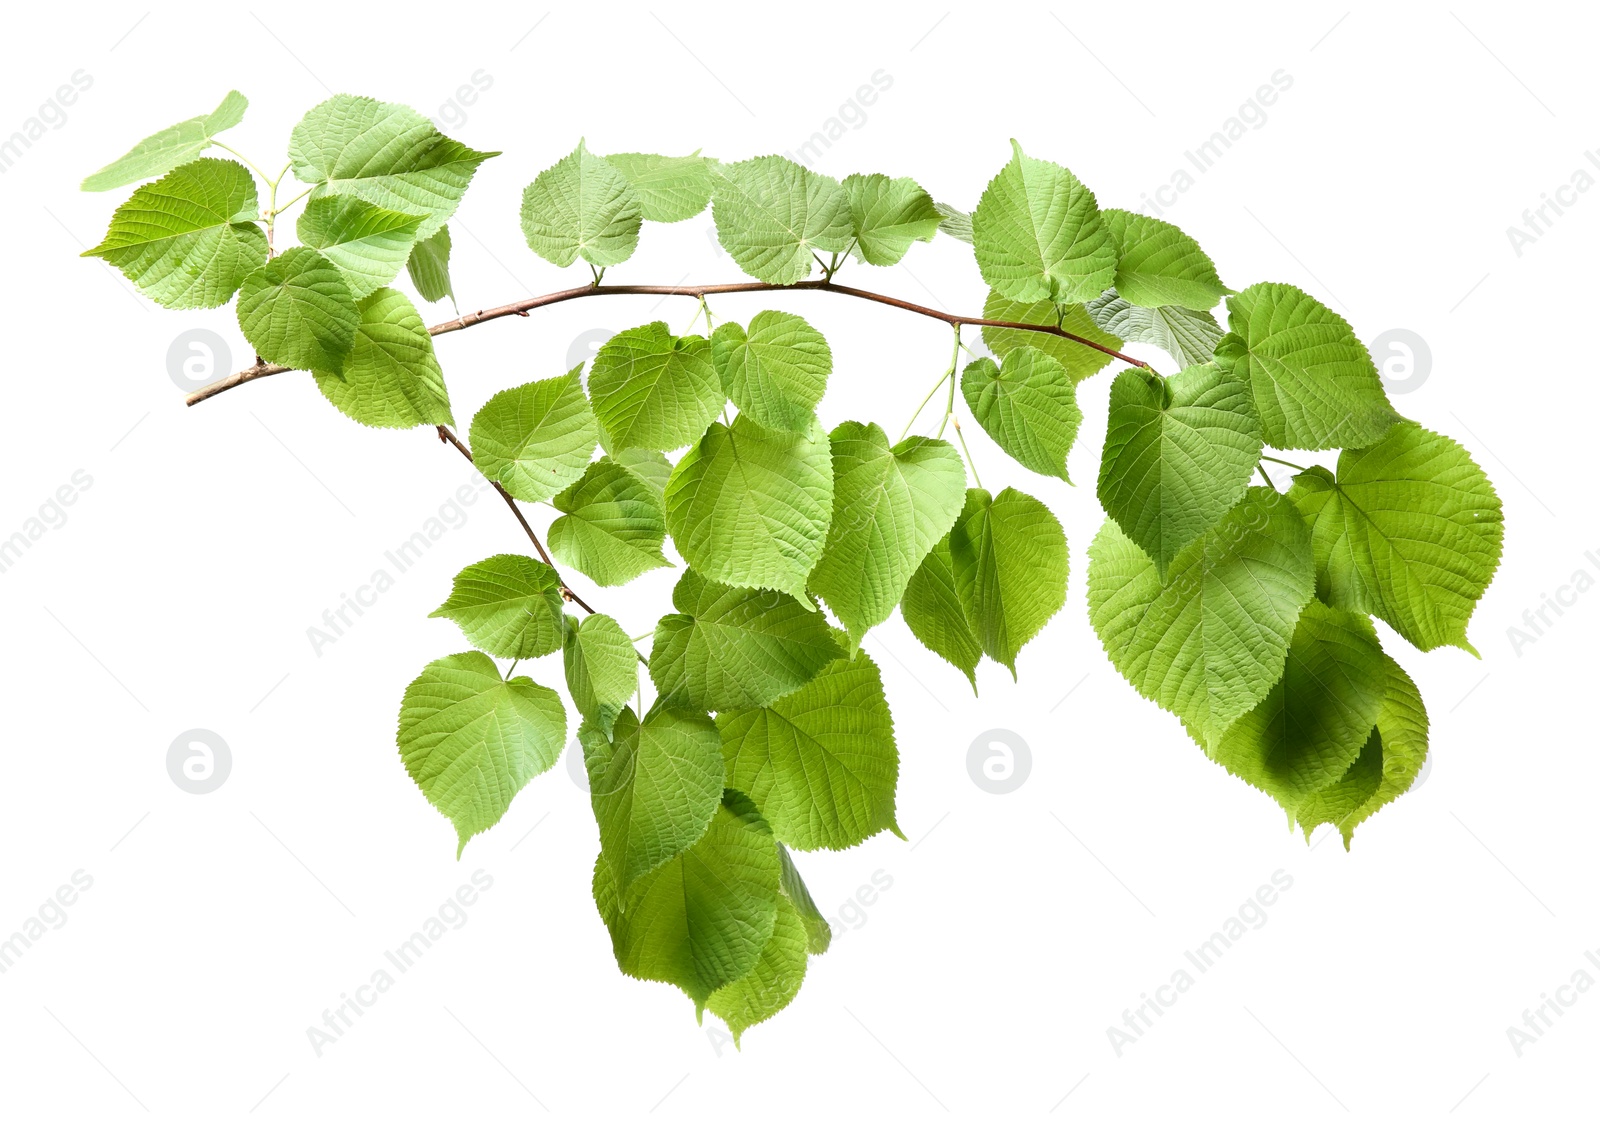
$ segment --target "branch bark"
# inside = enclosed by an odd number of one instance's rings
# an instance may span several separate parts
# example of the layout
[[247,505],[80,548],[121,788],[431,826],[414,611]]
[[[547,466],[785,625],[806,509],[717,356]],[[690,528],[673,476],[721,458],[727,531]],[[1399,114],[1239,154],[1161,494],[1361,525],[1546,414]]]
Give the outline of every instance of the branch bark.
[[[1101,344],[1054,326],[1033,324],[953,314],[871,291],[835,284],[829,281],[804,281],[788,285],[753,282],[692,286],[624,285],[590,285],[559,291],[472,313],[429,327],[429,334],[436,337],[508,316],[527,316],[531,310],[575,299],[604,295],[671,295],[701,298],[711,295],[759,292],[820,291],[863,299],[959,326],[991,327],[1034,332],[1060,337],[1136,366],[1149,369],[1149,364]],[[283,366],[259,362],[188,395],[185,402],[190,407],[244,383],[292,370]]]

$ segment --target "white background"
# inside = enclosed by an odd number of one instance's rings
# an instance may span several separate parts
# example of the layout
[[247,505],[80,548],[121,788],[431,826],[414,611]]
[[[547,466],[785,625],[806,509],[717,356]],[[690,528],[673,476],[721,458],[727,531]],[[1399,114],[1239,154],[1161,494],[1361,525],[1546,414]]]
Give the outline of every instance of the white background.
[[[1593,252],[1600,193],[1591,191],[1518,256],[1505,233],[1600,147],[1591,83],[1596,26],[1573,6],[1073,6],[716,5],[417,8],[285,3],[261,11],[32,7],[11,16],[0,83],[0,136],[20,126],[79,69],[94,83],[4,174],[7,347],[0,539],[19,529],[79,469],[94,483],[0,580],[6,724],[0,840],[0,936],[12,932],[80,868],[94,884],[0,980],[0,1115],[18,1121],[817,1119],[1165,1119],[1188,1111],[1253,1121],[1573,1119],[1590,1104],[1600,995],[1585,993],[1519,1058],[1505,1030],[1582,968],[1595,947],[1593,647],[1600,594],[1586,593],[1519,655],[1506,632],[1581,569],[1600,577],[1593,494]],[[791,1008],[734,1049],[676,990],[621,977],[588,893],[597,833],[565,763],[529,785],[499,826],[454,859],[454,833],[403,774],[392,740],[400,691],[428,660],[466,647],[452,623],[426,618],[462,564],[526,545],[501,505],[488,495],[336,643],[315,654],[306,632],[469,480],[468,466],[427,432],[366,431],[332,410],[303,375],[280,375],[187,410],[166,366],[176,335],[211,327],[249,362],[231,311],[165,312],[79,250],[96,242],[122,192],[80,195],[77,181],[159,126],[207,110],[236,85],[252,104],[228,142],[275,170],[298,116],[335,90],[412,104],[473,146],[506,152],[482,168],[453,226],[455,286],[464,311],[582,282],[526,251],[516,221],[522,186],[574,146],[742,157],[798,147],[880,70],[893,82],[816,164],[821,171],[912,174],[940,199],[969,208],[1018,137],[1032,154],[1069,164],[1108,206],[1137,207],[1279,69],[1293,85],[1164,215],[1201,240],[1228,283],[1295,282],[1346,315],[1364,340],[1404,327],[1431,345],[1432,369],[1400,411],[1462,440],[1493,478],[1506,504],[1506,559],[1470,630],[1484,659],[1387,642],[1429,701],[1434,748],[1424,783],[1358,831],[1353,851],[1289,833],[1275,804],[1206,761],[1172,718],[1139,699],[1108,664],[1085,619],[1084,552],[1102,517],[1093,492],[1109,379],[1088,382],[1071,486],[1025,473],[979,436],[973,451],[987,487],[1022,486],[1061,513],[1073,555],[1067,608],[1021,656],[1019,683],[987,664],[978,698],[894,619],[868,638],[894,704],[902,761],[898,817],[908,837],[800,859],[819,904],[836,919],[862,885],[893,883],[843,922]],[[787,307],[824,330],[838,359],[822,420],[870,416],[896,429],[947,360],[949,332],[936,322],[823,294],[714,300],[720,319]],[[575,338],[663,317],[681,331],[694,302],[607,296],[444,337],[438,347],[461,426],[494,390],[562,372]],[[344,1037],[317,1057],[306,1033],[480,867],[494,886]],[[1293,887],[1120,1058],[1106,1034],[1278,870]],[[889,271],[851,265],[839,279],[970,314],[984,297],[968,247],[943,237]],[[613,282],[736,281],[701,218],[653,226]],[[167,746],[188,728],[215,730],[231,748],[232,772],[218,791],[196,797],[168,779]],[[1017,732],[1031,748],[1031,772],[1015,793],[992,795],[968,777],[968,745],[992,727]],[[595,598],[637,634],[666,607],[672,571]],[[461,119],[446,105],[479,70],[493,81]],[[559,683],[557,658],[525,669]]]

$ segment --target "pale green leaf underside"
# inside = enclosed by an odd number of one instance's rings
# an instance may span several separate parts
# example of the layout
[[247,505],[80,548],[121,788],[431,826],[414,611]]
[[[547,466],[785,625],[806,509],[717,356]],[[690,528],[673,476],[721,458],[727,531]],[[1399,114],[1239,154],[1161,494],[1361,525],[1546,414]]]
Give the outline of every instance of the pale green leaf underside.
[[1408,422],[1395,425],[1384,439],[1368,449],[1341,452],[1337,476],[1318,466],[1297,476],[1289,494],[1311,526],[1319,595],[1333,606],[1379,615],[1422,651],[1450,644],[1477,654],[1466,638],[1466,624],[1497,569],[1504,537],[1501,504],[1489,480],[1462,446],[1449,438]]
[[665,514],[660,491],[643,477],[607,456],[590,464],[581,479],[554,498],[553,506],[563,514],[550,525],[549,542],[555,557],[604,587],[626,584],[646,571],[671,565],[662,552],[666,533]]
[[1147,308],[1131,304],[1111,289],[1085,305],[1087,314],[1098,327],[1128,342],[1149,344],[1162,349],[1182,368],[1208,363],[1224,333],[1210,312],[1196,311],[1175,305],[1158,308]]
[[399,716],[398,743],[404,767],[432,805],[452,821],[458,833],[458,857],[469,838],[497,824],[515,796],[530,778],[550,768],[561,752],[566,733],[565,711],[556,693],[522,676],[505,682],[488,655],[470,651],[434,661],[406,689]]
[[711,338],[712,359],[730,401],[753,421],[766,428],[804,432],[809,429],[815,409],[824,395],[833,364],[831,351],[823,335],[798,315],[768,310],[757,313],[750,321],[748,332],[734,321],[718,325]]
[[296,247],[271,260],[243,280],[235,310],[243,334],[263,359],[288,367],[340,375],[362,321],[362,314],[339,268],[313,248]]
[[1295,624],[1315,589],[1309,531],[1289,501],[1269,489],[1254,488],[1218,522],[1176,555],[1164,583],[1151,559],[1108,518],[1090,548],[1088,595],[1091,621],[1115,668],[1144,696],[1180,717],[1196,731],[1203,744],[1212,743],[1233,721],[1257,705],[1280,676]]
[[1073,381],[1066,368],[1048,353],[1028,346],[1010,349],[999,366],[983,357],[966,366],[961,379],[962,394],[975,419],[1003,451],[1030,471],[1068,481],[1067,458],[1083,417],[1076,401]]
[[810,587],[826,601],[857,644],[866,631],[889,617],[924,558],[949,531],[965,502],[966,475],[960,456],[948,442],[913,436],[891,446],[887,434],[875,423],[844,422],[830,434],[835,483],[832,519],[824,551],[810,578]]
[[563,375],[526,384],[497,393],[475,414],[470,431],[470,444],[477,467],[488,479],[498,481],[513,497],[530,503],[548,501],[585,474],[600,433],[582,387],[580,366]]
[[800,850],[849,848],[884,829],[898,833],[893,812],[898,761],[891,718],[877,668],[863,651],[832,662],[801,688],[760,709],[722,711],[717,718],[729,785],[746,792],[759,805],[778,840]]
[[342,271],[353,295],[358,299],[391,282],[405,265],[411,253],[423,216],[380,208],[354,196],[327,196],[309,202],[297,223],[297,232],[302,243],[318,250]]
[[720,242],[745,273],[770,284],[790,284],[805,278],[813,269],[815,252],[844,253],[851,240],[851,218],[848,197],[839,182],[780,156],[764,156],[732,164],[719,164],[713,170],[713,216]]
[[558,574],[542,561],[515,554],[499,554],[466,567],[455,576],[451,596],[429,616],[452,619],[473,644],[491,655],[512,659],[526,659],[553,652],[562,647],[564,610]]
[[258,203],[254,180],[243,166],[233,161],[205,158],[180,166],[153,183],[142,186],[115,211],[104,240],[83,255],[99,257],[116,267],[149,298],[170,309],[212,308],[226,303],[249,275],[267,260],[267,238],[256,222]]
[[1247,384],[1209,365],[1189,368],[1165,380],[1147,372],[1131,369],[1120,374],[1111,387],[1106,436],[1097,492],[1104,509],[1152,559],[1163,576],[1179,551],[1224,515],[1242,497],[1259,459],[1262,442]]
[[247,99],[237,91],[230,91],[214,111],[188,119],[145,138],[120,158],[86,178],[80,188],[85,191],[104,191],[153,177],[159,177],[199,156],[209,146],[216,135],[239,124],[248,105]]
[[945,234],[971,245],[973,241],[971,214],[947,204],[935,202],[933,206],[940,218],[939,229]]
[[541,173],[524,191],[520,219],[528,246],[546,260],[564,268],[580,257],[594,266],[605,267],[621,263],[630,257],[637,245],[642,215],[637,199],[624,174],[604,158],[590,154],[581,141],[572,153]]
[[712,188],[711,161],[697,153],[682,157],[673,157],[636,153],[609,154],[605,159],[618,169],[631,186],[643,219],[667,223],[682,221],[703,212],[708,205]]
[[454,302],[453,289],[449,271],[449,259],[452,247],[448,226],[442,226],[429,238],[415,243],[406,263],[408,276],[422,298],[431,303],[448,297]]
[[1042,502],[1011,487],[992,497],[985,489],[968,489],[966,503],[949,536],[955,591],[982,651],[1016,675],[1016,655],[1064,604],[1069,565],[1066,540],[1060,523]]
[[659,321],[618,333],[599,349],[591,368],[589,383],[594,412],[609,438],[607,448],[612,454],[634,447],[662,451],[680,448],[698,439],[727,399],[713,362],[711,344],[701,336],[674,337],[663,322]]
[[1046,300],[1059,304],[1085,301],[1098,295],[1115,282],[1116,246],[1101,221],[1094,194],[1063,166],[1026,156],[1013,139],[1013,158],[986,188],[971,219],[975,254],[984,282],[1007,298],[1028,302]]
[[767,431],[740,415],[728,426],[715,422],[675,467],[665,491],[668,529],[684,559],[708,578],[730,585],[777,590],[806,601],[806,579],[823,551],[833,508],[833,478],[828,437],[814,420],[807,434]]
[[344,358],[342,375],[314,372],[319,391],[342,412],[365,425],[388,428],[408,428],[421,425],[449,425],[454,423],[447,392],[428,332],[411,302],[397,290],[382,287],[358,303],[360,322],[348,353]]

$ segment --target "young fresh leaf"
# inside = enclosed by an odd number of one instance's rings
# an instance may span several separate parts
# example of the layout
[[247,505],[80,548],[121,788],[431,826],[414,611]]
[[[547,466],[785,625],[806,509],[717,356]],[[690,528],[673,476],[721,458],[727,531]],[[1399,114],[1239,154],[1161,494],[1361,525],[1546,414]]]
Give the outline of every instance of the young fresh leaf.
[[667,223],[682,221],[703,212],[708,205],[712,188],[711,161],[697,153],[688,156],[673,157],[636,153],[611,154],[605,157],[623,176],[631,186],[643,219]]
[[965,502],[966,474],[960,456],[948,442],[913,436],[891,446],[887,435],[879,425],[845,421],[830,434],[835,485],[832,518],[824,551],[810,578],[810,587],[821,596],[848,630],[852,644],[858,644],[867,630],[887,619],[904,593],[908,582],[936,543],[949,532]]
[[571,566],[601,586],[623,585],[649,570],[672,565],[662,553],[666,530],[663,502],[659,490],[639,474],[606,456],[589,465],[582,478],[553,499],[553,506],[563,514],[551,524],[548,536],[551,550],[564,565]]
[[806,602],[806,579],[822,553],[831,518],[834,492],[829,440],[815,420],[806,434],[767,431],[740,414],[729,427],[715,422],[677,464],[665,490],[668,529],[682,557],[705,577],[730,585],[778,590]]
[[1028,346],[1010,350],[998,366],[986,356],[971,363],[964,370],[961,382],[962,395],[977,421],[1002,450],[1030,471],[1070,481],[1065,464],[1083,416],[1076,402],[1073,380],[1064,366],[1046,352]]
[[210,146],[216,135],[239,124],[248,105],[247,99],[236,90],[228,93],[214,111],[188,119],[145,138],[120,158],[86,178],[80,190],[96,192],[123,186],[145,179],[162,176],[197,157]]
[[1112,384],[1104,450],[1097,492],[1104,509],[1152,559],[1163,576],[1177,553],[1220,519],[1242,497],[1259,460],[1262,441],[1248,386],[1237,378],[1209,365],[1189,368],[1168,379],[1134,368],[1121,373]]
[[827,664],[843,655],[823,614],[772,590],[739,589],[709,581],[696,571],[687,570],[673,591],[673,605],[679,612],[662,617],[656,628],[649,664],[650,675],[663,702],[708,711],[763,706],[803,685]]
[[359,300],[380,287],[388,285],[407,262],[424,216],[382,209],[354,196],[325,196],[308,203],[297,224],[297,232],[303,244],[318,250],[342,271],[353,295]]
[[851,242],[851,219],[848,197],[839,182],[780,156],[765,156],[733,164],[716,165],[713,171],[713,216],[720,243],[745,273],[770,284],[792,284],[812,273],[815,252],[843,253]]
[[875,266],[892,266],[901,260],[915,241],[932,241],[943,221],[931,198],[915,181],[907,177],[893,179],[883,174],[851,174],[841,183],[848,197],[855,253],[862,260]]
[[592,613],[580,622],[569,615],[563,619],[563,658],[566,683],[574,705],[585,722],[594,726],[607,738],[611,737],[615,719],[638,687],[638,655],[625,631],[614,619],[604,614]]
[[800,850],[848,848],[887,828],[900,836],[895,820],[895,788],[899,765],[891,718],[877,667],[863,651],[853,657],[834,660],[805,685],[760,709],[720,711],[717,717],[728,784],[748,793],[762,811],[778,840]]
[[609,438],[607,448],[612,454],[634,447],[663,451],[682,447],[698,439],[727,399],[712,360],[710,343],[701,336],[674,337],[661,321],[617,333],[599,349],[590,370],[589,385],[595,414]]
[[1452,644],[1476,655],[1466,636],[1466,624],[1499,565],[1503,535],[1501,503],[1488,479],[1464,448],[1449,438],[1408,422],[1393,426],[1386,437],[1371,448],[1341,452],[1336,475],[1318,466],[1298,475],[1288,494],[1311,526],[1319,596],[1335,607],[1379,615],[1421,651]]
[[724,769],[717,726],[707,715],[654,707],[641,722],[630,706],[618,713],[610,739],[588,724],[580,732],[589,780],[591,804],[599,827],[602,856],[623,896],[635,881],[688,848],[703,835],[721,803]]
[[972,222],[971,214],[960,210],[950,205],[937,202],[933,205],[940,218],[939,229],[946,234],[970,245],[973,243]]
[[1223,333],[1211,312],[1194,311],[1177,305],[1154,308],[1136,306],[1122,299],[1113,288],[1085,305],[1086,313],[1099,328],[1127,342],[1149,344],[1163,349],[1182,369],[1210,362]]
[[803,983],[807,962],[807,931],[799,912],[787,897],[779,896],[773,932],[754,967],[738,980],[719,989],[708,998],[706,1008],[727,1024],[737,1049],[744,1030],[773,1017],[794,999]]
[[447,618],[455,622],[474,645],[493,656],[511,659],[527,659],[556,651],[562,647],[564,610],[558,574],[544,562],[520,555],[500,554],[466,567],[456,575],[450,597],[428,616]]
[[718,325],[711,338],[712,359],[721,379],[724,391],[741,413],[765,428],[805,433],[812,423],[813,413],[824,394],[832,367],[832,354],[823,335],[798,315],[767,310],[755,314],[747,331],[734,321]]
[[544,171],[524,191],[521,213],[522,227],[528,246],[546,260],[564,268],[580,257],[594,266],[605,267],[621,263],[631,256],[637,245],[642,218],[638,201],[626,177],[608,160],[589,153],[581,140],[574,152]]
[[427,118],[407,107],[343,94],[331,97],[308,112],[292,131],[289,149],[294,174],[301,182],[313,185],[312,200],[333,195],[354,195],[384,209],[425,215],[416,236],[424,241],[440,230],[455,211],[480,163],[499,153],[476,151],[438,132]]
[[[1056,305],[1048,301],[1016,302],[992,290],[983,308],[984,319],[1054,326],[1114,350],[1120,349],[1123,340],[1102,330],[1090,317],[1082,304]],[[1105,352],[1065,338],[1045,333],[985,326],[982,330],[984,344],[1001,360],[1020,347],[1031,347],[1049,354],[1067,370],[1075,384],[1099,371],[1112,361],[1113,357]]]
[[155,182],[141,187],[115,211],[104,241],[82,255],[102,258],[118,269],[149,298],[171,309],[213,308],[226,303],[251,273],[267,261],[267,237],[256,223],[258,203],[254,180],[242,164],[206,157],[178,167]]
[[1219,280],[1214,265],[1195,240],[1171,224],[1147,215],[1109,208],[1100,214],[1119,252],[1114,286],[1121,297],[1134,305],[1153,307],[1176,305],[1199,311],[1212,310],[1220,299],[1232,292]]
[[753,970],[774,930],[779,893],[779,865],[771,831],[752,802],[742,794],[728,790],[704,835],[691,847],[639,879],[620,897],[604,857],[597,857],[593,883],[594,899],[611,936],[614,955],[621,971],[634,978],[675,984],[694,1000],[698,1014],[712,994]]
[[1084,301],[1097,296],[1114,283],[1117,247],[1101,221],[1095,197],[1066,167],[1026,156],[1014,139],[1012,160],[988,184],[971,219],[976,260],[985,283],[1009,299],[1029,302],[1047,300],[1059,304]]
[[1068,570],[1068,553],[1064,532],[1052,512],[1035,498],[1009,487],[992,497],[985,489],[968,489],[965,506],[949,535],[955,590],[982,650],[1016,676],[1015,660],[1019,651],[1064,604]]
[[431,303],[449,297],[454,303],[454,294],[449,272],[449,261],[451,242],[448,226],[441,226],[434,235],[413,245],[406,264],[408,276],[422,298]]
[[339,268],[319,252],[307,247],[296,247],[269,261],[244,279],[235,311],[243,334],[263,359],[288,367],[340,375],[362,322],[362,314]]
[[442,373],[434,354],[431,338],[411,302],[398,290],[382,288],[358,303],[359,324],[344,363],[342,375],[314,371],[317,387],[340,411],[367,426],[407,429],[419,425],[452,425],[454,421]]
[[398,742],[403,765],[431,804],[453,822],[458,834],[458,858],[469,838],[496,825],[528,779],[553,766],[567,737],[565,713],[557,693],[522,676],[505,681],[489,657],[480,652],[466,652],[431,662],[407,688],[400,708]]
[[1176,554],[1164,583],[1152,559],[1109,518],[1089,548],[1088,596],[1091,622],[1114,666],[1142,695],[1183,719],[1208,749],[1234,721],[1260,703],[1280,676],[1295,625],[1315,588],[1309,531],[1292,504],[1274,491],[1257,486],[1216,524]]
[[1259,283],[1228,299],[1230,333],[1216,346],[1217,361],[1250,382],[1267,445],[1280,449],[1360,448],[1377,443],[1399,418],[1388,402],[1372,358],[1344,318],[1299,289],[1285,284]]
[[584,475],[600,435],[595,418],[583,393],[580,365],[564,375],[529,383],[495,394],[473,417],[469,441],[478,468],[488,479],[500,482],[513,497],[531,503],[549,500]]
[[1365,618],[1312,601],[1306,606],[1297,623],[1281,675],[1260,703],[1230,726],[1211,749],[1211,756],[1236,776],[1269,794],[1292,815],[1312,793],[1341,779],[1360,754],[1374,728],[1385,695],[1387,668],[1375,634]]
[[925,647],[963,672],[976,690],[975,670],[983,654],[983,650],[957,589],[948,535],[933,548],[909,581],[901,601],[902,616],[911,632]]

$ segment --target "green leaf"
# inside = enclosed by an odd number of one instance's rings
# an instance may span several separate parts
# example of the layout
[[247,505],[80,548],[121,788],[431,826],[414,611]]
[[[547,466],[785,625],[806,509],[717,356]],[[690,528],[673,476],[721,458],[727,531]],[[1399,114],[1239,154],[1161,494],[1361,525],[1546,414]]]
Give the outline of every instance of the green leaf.
[[[1428,720],[1421,696],[1413,681],[1395,661],[1384,655],[1385,689],[1375,728],[1360,756],[1337,785],[1317,791],[1302,804],[1294,815],[1308,837],[1319,823],[1333,823],[1340,831],[1347,851],[1356,826],[1412,787],[1428,753]],[[1376,747],[1378,760],[1376,772],[1369,757]]]
[[244,280],[267,259],[267,239],[256,222],[258,203],[254,180],[242,164],[208,157],[178,167],[155,182],[141,187],[115,211],[104,241],[82,255],[100,257],[117,268],[149,298],[171,309],[211,308],[227,303]]
[[834,492],[828,437],[814,420],[808,434],[767,431],[740,414],[729,427],[715,422],[677,464],[665,490],[668,528],[683,559],[706,577],[729,585],[779,590],[806,602],[806,579],[822,553],[831,518]]
[[1213,264],[1195,240],[1170,223],[1146,215],[1109,208],[1100,214],[1119,252],[1114,285],[1121,298],[1135,305],[1151,307],[1174,305],[1207,312],[1232,291],[1221,283]]
[[596,421],[582,390],[581,365],[561,376],[532,382],[497,393],[473,417],[469,441],[478,468],[488,479],[500,482],[511,495],[526,502],[545,502],[583,476],[600,437]]
[[1043,503],[1010,487],[992,497],[986,490],[974,488],[967,491],[966,505],[949,535],[955,589],[982,650],[1016,676],[1015,660],[1019,651],[1064,604],[1068,570],[1068,550],[1062,526]]
[[352,196],[325,196],[308,203],[297,224],[297,232],[303,244],[318,250],[342,271],[353,295],[359,299],[392,281],[407,261],[424,216],[387,210]]
[[933,205],[940,218],[939,229],[946,234],[970,245],[973,243],[972,221],[971,214],[944,203],[935,202]]
[[684,851],[702,837],[721,803],[724,772],[718,728],[707,715],[658,707],[653,707],[641,722],[630,707],[620,710],[609,740],[588,724],[580,734],[589,778],[591,803],[599,827],[602,856],[623,896],[635,881]]
[[619,895],[604,857],[597,858],[592,890],[600,913],[608,928],[618,966],[628,976],[677,985],[696,1002],[697,1014],[715,991],[740,979],[755,967],[774,929],[779,893],[779,864],[771,831],[747,796],[729,790],[704,835],[694,845],[635,882],[623,897]]
[[1083,416],[1076,402],[1073,379],[1063,365],[1046,352],[1028,346],[1010,350],[999,366],[985,357],[966,366],[961,381],[962,395],[977,421],[1002,450],[1030,471],[1070,481],[1065,464]]
[[160,176],[196,158],[210,145],[216,135],[239,124],[249,102],[239,91],[230,91],[214,111],[188,119],[145,138],[120,158],[86,178],[80,190],[97,192],[127,185],[141,180]]
[[1340,780],[1360,754],[1372,731],[1385,695],[1387,668],[1375,634],[1365,618],[1311,601],[1297,622],[1281,675],[1260,703],[1230,726],[1211,751],[1211,756],[1236,776],[1269,794],[1292,815],[1312,793]]
[[1163,582],[1154,562],[1108,518],[1089,550],[1088,595],[1091,621],[1113,664],[1140,694],[1180,717],[1195,730],[1202,745],[1212,744],[1232,722],[1261,702],[1281,674],[1295,625],[1314,592],[1314,580],[1309,531],[1292,505],[1275,491],[1258,486],[1214,525],[1177,554]]
[[[1031,347],[1047,353],[1064,366],[1075,384],[1106,367],[1114,357],[1098,349],[1053,334],[985,326],[982,330],[983,340],[994,354],[1002,359],[1018,348]],[[1121,348],[1122,339],[1101,330],[1089,316],[1082,304],[1056,305],[1048,301],[1015,302],[991,290],[983,310],[984,319],[1054,326],[1114,350]]]
[[940,227],[942,219],[931,198],[914,180],[904,177],[894,179],[882,174],[851,174],[841,183],[848,198],[856,254],[862,260],[875,266],[892,266],[901,260],[915,241],[931,242]]
[[899,764],[893,726],[878,670],[864,651],[833,661],[802,687],[762,708],[724,710],[717,717],[729,785],[747,793],[762,811],[778,840],[801,850],[849,848],[885,829],[901,835],[895,823],[895,788]]
[[312,200],[332,195],[354,195],[387,210],[425,215],[417,239],[430,239],[454,213],[480,163],[499,153],[476,151],[438,132],[426,118],[410,108],[340,93],[311,109],[293,129],[288,150],[296,178],[313,186]]
[[815,252],[843,253],[851,242],[851,217],[848,197],[838,181],[779,156],[767,156],[714,167],[713,214],[719,241],[745,273],[771,284],[792,284],[811,274]]
[[368,426],[406,429],[420,425],[454,424],[448,395],[429,335],[411,302],[397,290],[384,288],[377,290],[357,304],[360,321],[341,374],[313,373],[320,392],[343,413]]
[[1145,343],[1161,348],[1182,368],[1210,362],[1223,333],[1211,312],[1199,312],[1174,305],[1153,309],[1134,305],[1122,299],[1113,288],[1085,305],[1088,317],[1100,328],[1130,343]]
[[451,239],[447,225],[442,227],[432,236],[413,245],[407,263],[408,276],[421,297],[427,302],[436,302],[448,297],[454,302],[454,294],[449,272],[449,260],[451,249]]
[[263,359],[286,367],[340,374],[362,322],[362,314],[339,268],[319,252],[307,247],[296,247],[271,260],[243,280],[236,309],[242,333]]
[[673,466],[662,452],[635,448],[621,449],[611,456],[613,460],[636,475],[650,487],[658,499],[662,497]]
[[1104,509],[1152,559],[1163,576],[1179,551],[1212,525],[1242,498],[1261,454],[1261,435],[1247,384],[1211,365],[1192,367],[1168,379],[1140,370],[1123,371],[1112,384],[1105,442],[1097,492]]
[[475,646],[496,657],[527,660],[562,648],[564,611],[558,574],[544,562],[516,554],[499,554],[465,568],[456,575],[450,597],[428,616],[452,619]]
[[614,721],[638,687],[638,655],[625,631],[612,617],[594,612],[579,622],[569,615],[563,619],[563,658],[566,683],[574,705],[584,720],[598,728],[607,738],[611,737]]
[[948,442],[910,436],[891,447],[886,432],[875,423],[844,422],[830,434],[835,483],[832,518],[824,551],[810,578],[811,589],[824,598],[857,645],[867,630],[887,619],[901,599],[908,582],[936,543],[950,531],[965,501],[966,474],[960,456]]
[[1359,448],[1376,443],[1399,418],[1388,402],[1371,356],[1342,317],[1299,289],[1285,284],[1259,283],[1228,299],[1230,333],[1216,347],[1217,360],[1250,381],[1267,445],[1277,448],[1316,450],[1342,447]]
[[611,154],[605,157],[622,175],[631,186],[643,219],[668,223],[682,221],[701,213],[708,205],[712,188],[711,160],[697,153],[681,158],[638,153]]
[[706,1008],[723,1020],[728,1027],[737,1049],[744,1030],[774,1016],[794,999],[803,983],[807,962],[807,932],[798,910],[788,898],[779,896],[773,932],[754,967],[738,980],[721,988],[707,1000]]
[[662,321],[619,332],[600,348],[591,367],[589,386],[595,414],[611,440],[608,449],[612,454],[631,447],[659,450],[677,449],[698,439],[727,399],[712,360],[710,343],[701,336],[674,337]]
[[623,585],[649,570],[672,565],[662,553],[666,530],[663,502],[657,488],[639,474],[605,456],[589,465],[582,478],[551,501],[563,514],[551,524],[548,536],[552,552],[565,565],[573,567],[601,586]]
[[986,187],[972,218],[974,252],[984,281],[1007,298],[1028,302],[1048,300],[1060,305],[1094,298],[1114,283],[1117,247],[1101,221],[1094,195],[1065,167],[1026,156],[1013,139],[1013,158]]
[[804,927],[808,953],[819,954],[826,952],[831,943],[831,928],[816,904],[786,848],[779,842],[777,849],[780,862],[780,884],[782,892],[796,909]]
[[808,682],[820,669],[843,654],[824,615],[789,596],[772,591],[731,588],[708,580],[694,570],[687,570],[672,592],[676,613],[662,617],[656,628],[649,664],[651,678],[664,702],[706,711],[763,706]]
[[832,353],[823,335],[798,315],[767,310],[758,313],[750,320],[749,332],[733,321],[718,326],[711,337],[712,358],[727,396],[741,412],[765,428],[806,432],[812,424],[813,413],[824,395],[832,365]]
[[407,688],[401,706],[397,739],[403,764],[428,801],[455,824],[458,835],[458,857],[469,838],[496,825],[527,780],[553,766],[567,735],[565,713],[557,693],[523,676],[504,681],[492,661],[481,652],[466,652],[431,662]]
[[1335,607],[1378,615],[1423,652],[1449,644],[1478,655],[1466,637],[1466,624],[1499,565],[1503,536],[1502,504],[1487,477],[1463,447],[1447,437],[1407,422],[1393,426],[1383,440],[1368,449],[1342,451],[1336,475],[1318,466],[1298,475],[1288,494],[1312,528],[1319,596]]
[[983,652],[956,585],[948,534],[932,550],[909,581],[901,601],[902,616],[914,636],[927,648],[963,672],[969,679],[976,695],[975,671]]
[[521,210],[522,229],[529,247],[542,257],[558,266],[566,267],[579,257],[600,268],[618,264],[630,257],[637,246],[641,222],[640,205],[626,177],[606,159],[589,153],[581,139],[574,152],[544,171],[524,191]]

